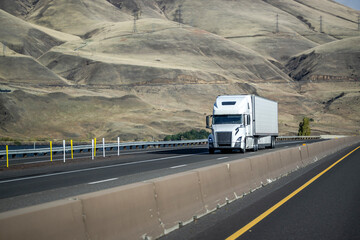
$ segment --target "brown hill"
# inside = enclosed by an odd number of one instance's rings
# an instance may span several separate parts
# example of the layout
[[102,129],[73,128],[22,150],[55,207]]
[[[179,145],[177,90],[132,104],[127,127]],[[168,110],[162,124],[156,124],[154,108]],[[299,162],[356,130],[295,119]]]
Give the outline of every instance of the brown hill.
[[325,44],[306,51],[291,58],[288,62],[286,66],[289,70],[289,75],[296,80],[301,81],[309,80],[316,81],[359,81],[360,77],[360,37],[353,37]]
[[131,29],[132,22],[124,22],[99,30],[85,41],[70,42],[54,48],[39,58],[40,62],[56,73],[79,84],[115,85],[144,84],[156,84],[193,83],[208,84],[244,81],[290,81],[289,77],[257,53],[240,45],[208,32],[189,27],[180,28],[174,23],[157,19],[147,19],[138,21],[139,34],[134,34],[124,31],[124,29]]
[[[360,121],[357,106],[359,102],[358,59],[357,16],[358,12],[329,0],[312,1],[308,0],[263,0],[245,1],[215,0],[82,0],[78,1],[64,0],[55,1],[16,0],[0,2],[0,14],[2,21],[0,39],[6,46],[5,56],[0,58],[0,88],[13,91],[0,94],[0,135],[19,138],[69,138],[88,139],[95,136],[111,138],[119,135],[125,140],[147,140],[191,129],[204,127],[204,115],[211,113],[213,101],[219,94],[256,94],[279,101],[279,118],[280,134],[295,134],[302,116],[313,118],[312,127],[314,134],[325,133],[352,134],[357,131]],[[278,13],[279,32],[276,31],[276,17]],[[323,21],[322,32],[319,25],[320,15]],[[328,74],[336,78],[318,77]],[[137,11],[139,19],[134,21],[134,15]]]
[[[195,26],[225,37],[244,45],[260,53],[269,59],[284,62],[291,56],[321,44],[345,37],[357,35],[357,17],[359,12],[338,4],[330,0],[311,1],[295,0],[297,1],[282,0],[228,1],[221,1],[221,7],[218,0],[197,1],[187,0],[183,1],[164,0],[157,1],[165,12],[169,19],[173,19],[179,4],[181,4],[183,22],[190,25]],[[320,15],[323,19],[323,34],[320,30]],[[278,28],[279,32],[276,32],[276,15],[278,15]]]

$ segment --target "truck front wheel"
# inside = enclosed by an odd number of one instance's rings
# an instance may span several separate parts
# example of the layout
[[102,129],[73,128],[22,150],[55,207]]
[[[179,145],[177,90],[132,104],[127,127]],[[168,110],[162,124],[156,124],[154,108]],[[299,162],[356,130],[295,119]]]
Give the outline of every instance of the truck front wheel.
[[244,148],[240,148],[240,152],[242,153],[246,153],[246,140],[245,138],[244,144]]
[[209,148],[209,154],[214,154],[215,149],[213,148]]

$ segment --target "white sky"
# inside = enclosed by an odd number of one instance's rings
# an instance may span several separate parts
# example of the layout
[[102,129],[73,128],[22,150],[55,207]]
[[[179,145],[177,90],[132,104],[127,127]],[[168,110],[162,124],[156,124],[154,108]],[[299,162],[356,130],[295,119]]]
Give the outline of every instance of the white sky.
[[360,0],[334,0],[342,4],[350,7],[357,10],[360,10]]

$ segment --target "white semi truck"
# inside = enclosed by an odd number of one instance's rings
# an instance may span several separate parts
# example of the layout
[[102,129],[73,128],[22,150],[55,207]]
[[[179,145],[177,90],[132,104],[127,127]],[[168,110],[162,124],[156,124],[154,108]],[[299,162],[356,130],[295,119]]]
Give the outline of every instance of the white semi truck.
[[249,149],[256,151],[261,147],[266,147],[275,148],[275,140],[278,135],[278,106],[277,102],[253,95],[225,95],[223,96],[218,96],[214,104],[213,111],[213,115],[207,116],[206,121],[207,128],[211,128],[212,134],[209,135],[208,140],[209,153],[212,154],[217,150],[226,151],[230,151],[236,149],[244,153]]

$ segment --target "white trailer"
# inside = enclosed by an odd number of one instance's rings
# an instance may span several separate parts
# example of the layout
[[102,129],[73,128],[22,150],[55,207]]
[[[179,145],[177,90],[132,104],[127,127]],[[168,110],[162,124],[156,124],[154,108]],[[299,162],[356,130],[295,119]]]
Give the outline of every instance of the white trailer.
[[[277,102],[253,95],[226,95],[222,96],[218,96],[214,104],[213,115],[207,116],[206,119],[207,128],[211,128],[212,132],[208,138],[209,153],[212,154],[215,150],[228,151],[235,149],[239,149],[243,153],[250,149],[256,151],[261,147],[275,147],[275,139],[278,135],[278,106]],[[210,124],[210,120],[212,117],[212,124]]]

